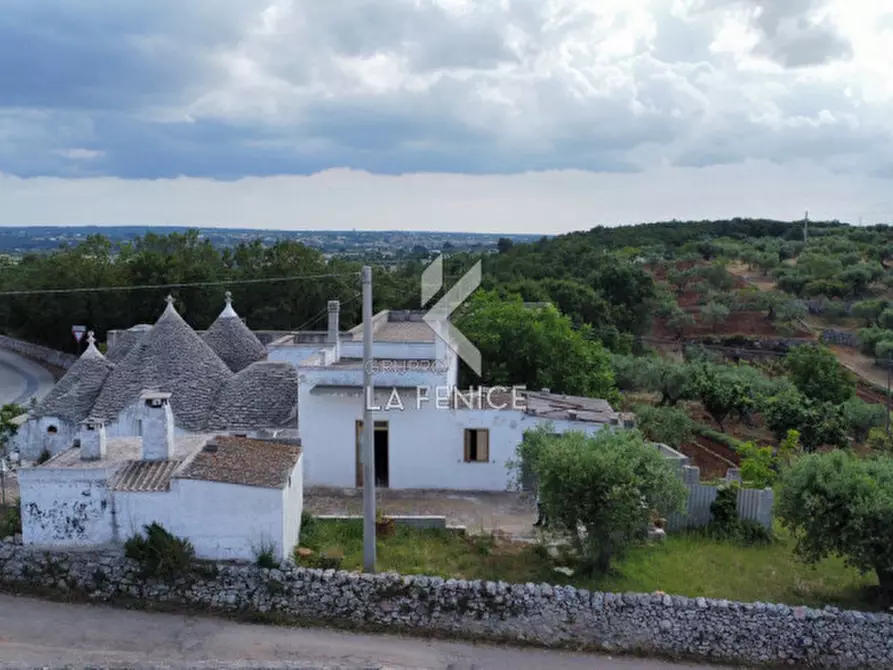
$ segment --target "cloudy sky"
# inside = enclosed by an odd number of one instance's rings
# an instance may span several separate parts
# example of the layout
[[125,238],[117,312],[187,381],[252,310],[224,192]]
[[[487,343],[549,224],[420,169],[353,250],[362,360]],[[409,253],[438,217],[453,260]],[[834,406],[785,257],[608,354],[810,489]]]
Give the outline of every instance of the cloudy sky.
[[649,220],[751,216],[798,219],[807,207],[813,217],[872,222],[893,220],[893,4],[886,0],[133,0],[4,0],[0,21],[0,225],[106,224],[215,225],[234,227],[476,230],[548,233]]

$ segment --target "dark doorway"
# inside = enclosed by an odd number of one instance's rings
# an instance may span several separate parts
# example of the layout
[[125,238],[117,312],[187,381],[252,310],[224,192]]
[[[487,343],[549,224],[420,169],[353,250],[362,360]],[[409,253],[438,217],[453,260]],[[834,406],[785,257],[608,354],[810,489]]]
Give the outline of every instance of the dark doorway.
[[[388,421],[376,421],[374,425],[374,442],[373,440],[376,487],[389,487],[389,454]],[[363,421],[356,421],[356,486],[359,488],[363,486],[363,468],[361,455],[362,449],[362,435]]]
[[376,486],[381,487],[388,487],[389,483],[389,474],[388,470],[389,466],[388,451],[388,431],[386,427],[384,430],[376,429],[374,432],[374,453]]

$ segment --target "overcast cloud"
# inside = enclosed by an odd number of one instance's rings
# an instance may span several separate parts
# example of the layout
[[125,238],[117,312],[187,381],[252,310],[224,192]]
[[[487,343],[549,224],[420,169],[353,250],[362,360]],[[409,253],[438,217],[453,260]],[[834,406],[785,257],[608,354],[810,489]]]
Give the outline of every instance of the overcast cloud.
[[168,223],[257,227],[493,229],[546,232],[649,219],[750,215],[795,218],[805,206],[840,219],[893,220],[893,9],[886,0],[217,0],[42,0],[5,0],[0,27],[0,225]]

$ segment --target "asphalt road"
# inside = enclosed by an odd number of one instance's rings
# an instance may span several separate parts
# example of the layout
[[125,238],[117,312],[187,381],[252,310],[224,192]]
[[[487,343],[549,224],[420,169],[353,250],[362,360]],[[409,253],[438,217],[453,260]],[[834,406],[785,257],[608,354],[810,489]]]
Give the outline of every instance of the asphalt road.
[[4,349],[0,349],[0,405],[10,403],[26,404],[33,397],[41,398],[46,395],[55,383],[53,376],[48,370],[33,362]]
[[192,617],[115,609],[102,606],[62,604],[0,594],[0,668],[116,667],[147,668],[296,668],[423,670],[674,670],[707,670],[707,666],[685,666],[650,660],[456,643],[385,635],[365,635],[318,628],[303,629],[245,624],[209,617]]

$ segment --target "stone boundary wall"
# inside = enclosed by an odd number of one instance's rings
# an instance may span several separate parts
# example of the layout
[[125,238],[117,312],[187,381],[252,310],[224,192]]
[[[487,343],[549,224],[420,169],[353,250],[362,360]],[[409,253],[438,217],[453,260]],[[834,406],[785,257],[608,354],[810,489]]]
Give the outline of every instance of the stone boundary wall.
[[822,343],[826,344],[843,346],[857,348],[861,347],[861,341],[858,334],[851,332],[825,329],[821,332],[820,339]]
[[373,575],[305,569],[287,565],[271,570],[249,566],[202,564],[196,575],[170,584],[142,580],[135,563],[114,552],[47,552],[6,541],[0,544],[0,585],[10,589],[121,603],[154,603],[169,607],[254,617],[263,616],[280,623],[318,623],[494,641],[656,655],[749,665],[805,664],[811,667],[848,670],[893,667],[893,616],[755,603],[749,604],[701,598],[692,599],[655,593],[650,595],[593,593],[572,587],[468,581],[390,574]]
[[0,334],[0,348],[9,350],[36,361],[41,362],[66,370],[70,368],[77,359],[77,356],[49,348],[19,340],[6,336]]

